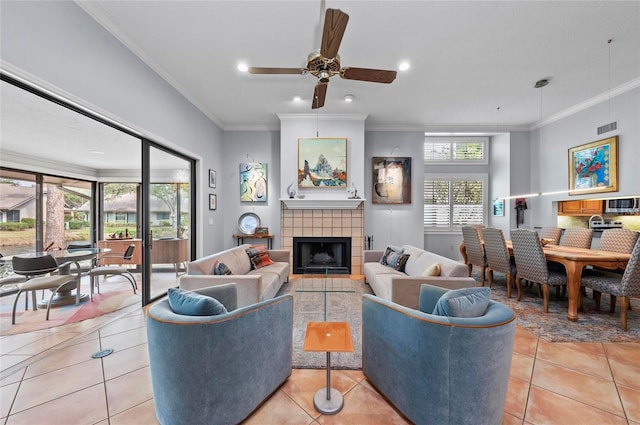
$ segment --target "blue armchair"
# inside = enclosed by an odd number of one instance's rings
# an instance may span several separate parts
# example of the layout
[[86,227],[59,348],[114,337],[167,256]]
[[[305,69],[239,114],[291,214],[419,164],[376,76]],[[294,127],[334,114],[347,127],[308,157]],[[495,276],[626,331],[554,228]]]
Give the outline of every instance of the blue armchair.
[[227,284],[194,291],[215,298],[225,306],[229,313],[213,316],[187,316],[174,313],[166,298],[146,308],[149,360],[156,415],[162,425],[185,424],[237,424],[247,417],[290,376],[292,369],[293,301],[289,294],[237,309],[236,284]]
[[369,382],[399,409],[408,419],[417,424],[488,425],[501,423],[506,397],[515,333],[515,313],[505,305],[490,300],[486,312],[481,317],[467,318],[439,316],[431,314],[439,298],[447,289],[423,284],[420,291],[419,310],[414,310],[371,295],[363,295],[363,371]]

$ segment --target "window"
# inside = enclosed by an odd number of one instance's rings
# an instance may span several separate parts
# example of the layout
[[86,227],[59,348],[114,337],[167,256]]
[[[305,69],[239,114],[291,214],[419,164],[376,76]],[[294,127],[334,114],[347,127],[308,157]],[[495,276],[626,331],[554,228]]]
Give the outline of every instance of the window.
[[443,163],[452,164],[450,163],[464,164],[462,163],[484,164],[488,164],[488,147],[489,145],[487,137],[461,137],[439,138],[427,137],[424,144],[424,160],[425,164]]
[[484,225],[486,219],[487,175],[437,175],[425,174],[424,185],[424,225],[425,231],[446,231],[457,230],[463,226],[470,225]]
[[7,221],[10,222],[19,222],[20,220],[20,210],[8,210],[7,213]]

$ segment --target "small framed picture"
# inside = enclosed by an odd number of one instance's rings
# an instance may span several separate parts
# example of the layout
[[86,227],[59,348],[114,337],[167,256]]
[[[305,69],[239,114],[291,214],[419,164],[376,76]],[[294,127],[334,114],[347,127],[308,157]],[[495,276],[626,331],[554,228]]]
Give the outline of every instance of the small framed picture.
[[216,188],[216,171],[210,169],[209,172],[209,187],[212,188]]
[[209,210],[216,210],[217,208],[217,195],[215,194],[209,194]]
[[493,202],[493,216],[504,216],[504,199],[495,199]]

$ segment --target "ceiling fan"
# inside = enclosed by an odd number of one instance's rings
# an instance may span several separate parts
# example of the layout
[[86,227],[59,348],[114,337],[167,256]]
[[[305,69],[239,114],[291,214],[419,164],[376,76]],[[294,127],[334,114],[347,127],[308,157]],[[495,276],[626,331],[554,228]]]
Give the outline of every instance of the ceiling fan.
[[313,52],[308,55],[306,68],[285,68],[249,67],[248,72],[252,74],[269,74],[273,75],[290,74],[298,74],[303,75],[308,73],[318,78],[314,91],[312,109],[320,108],[324,106],[329,80],[332,76],[339,74],[340,78],[380,83],[391,83],[396,77],[397,71],[364,68],[346,67],[341,67],[340,59],[338,52],[349,18],[347,14],[338,9],[326,9],[324,24],[320,49]]

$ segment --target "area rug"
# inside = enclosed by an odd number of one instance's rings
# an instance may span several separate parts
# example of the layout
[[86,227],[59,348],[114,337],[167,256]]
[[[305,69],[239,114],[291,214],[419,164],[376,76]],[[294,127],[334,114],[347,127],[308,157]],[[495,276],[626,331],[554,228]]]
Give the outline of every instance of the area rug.
[[[134,294],[128,281],[121,282],[114,278],[105,283],[101,283],[101,294],[94,294],[93,301],[88,298],[77,305],[75,304],[51,308],[49,321],[46,320],[46,307],[33,311],[31,305],[31,294],[29,294],[29,310],[25,311],[24,294],[20,295],[16,311],[16,325],[11,325],[12,306],[16,295],[7,295],[2,297],[0,303],[0,336],[10,335],[40,330],[82,321],[125,308],[136,303],[141,304],[141,293]],[[83,284],[82,293],[87,293],[88,289]],[[41,291],[37,291],[37,298],[41,297]],[[45,291],[45,296],[49,296],[49,291]]]
[[[331,367],[337,369],[362,369],[362,346],[361,342],[362,324],[362,303],[361,298],[364,293],[371,293],[369,286],[364,284],[364,280],[352,280],[347,277],[328,277],[328,289],[335,292],[322,292],[324,288],[324,277],[312,278],[303,278],[293,278],[281,287],[278,295],[287,294],[294,296],[293,351],[293,368],[326,368],[326,353],[316,352],[305,352],[303,348],[306,331],[307,323],[313,321],[326,321],[345,322],[349,323],[354,349],[354,353],[331,353]],[[326,298],[326,320],[325,317],[325,296]]]
[[[550,288],[549,311],[546,315],[543,311],[543,298],[539,296],[535,285],[523,288],[523,294],[520,302],[516,301],[517,290],[512,290],[512,298],[506,298],[506,280],[504,274],[494,272],[494,281],[492,287],[492,299],[507,305],[514,310],[517,316],[517,324],[549,342],[640,342],[640,299],[631,299],[632,310],[628,312],[628,331],[624,332],[621,327],[620,318],[620,301],[617,302],[615,314],[609,313],[610,298],[608,294],[601,294],[601,311],[596,311],[591,291],[587,289],[588,295],[583,300],[584,312],[578,312],[578,322],[572,322],[567,319],[568,301],[566,297],[557,297],[555,288]],[[477,282],[481,282],[480,273],[474,270],[473,275]]]

